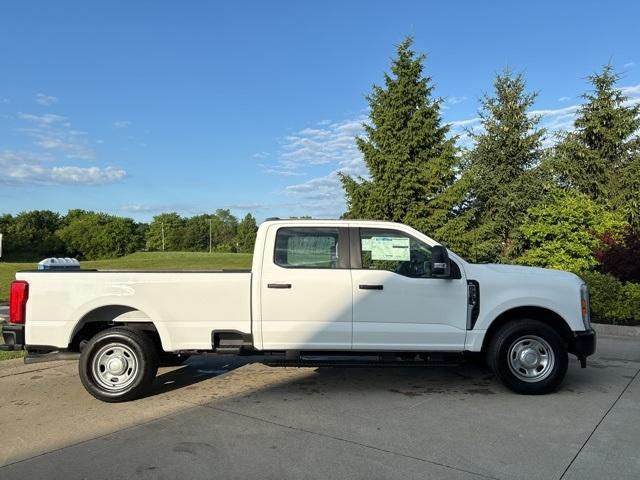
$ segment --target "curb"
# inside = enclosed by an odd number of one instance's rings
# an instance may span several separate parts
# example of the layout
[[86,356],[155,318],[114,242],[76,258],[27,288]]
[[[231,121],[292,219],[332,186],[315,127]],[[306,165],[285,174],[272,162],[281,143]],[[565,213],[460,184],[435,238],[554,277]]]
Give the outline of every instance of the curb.
[[625,326],[619,325],[603,324],[593,323],[592,326],[597,333],[602,335],[606,335],[628,337],[636,337],[640,336],[640,326]]

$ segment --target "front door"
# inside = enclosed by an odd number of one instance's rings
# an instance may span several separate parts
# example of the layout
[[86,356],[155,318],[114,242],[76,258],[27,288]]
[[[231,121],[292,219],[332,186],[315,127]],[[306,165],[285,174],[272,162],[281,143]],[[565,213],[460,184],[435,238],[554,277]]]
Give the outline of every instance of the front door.
[[264,350],[350,350],[352,337],[352,289],[349,259],[348,229],[335,227],[290,227],[273,225],[267,235],[266,245],[276,245],[272,255],[264,255],[261,283],[262,342]]
[[430,269],[431,247],[426,243],[400,230],[353,228],[351,234],[356,236],[358,242],[352,242],[352,255],[359,256],[352,265],[353,297],[353,350],[444,351],[463,351],[466,335],[467,299],[467,287],[464,278],[452,279],[432,278]]

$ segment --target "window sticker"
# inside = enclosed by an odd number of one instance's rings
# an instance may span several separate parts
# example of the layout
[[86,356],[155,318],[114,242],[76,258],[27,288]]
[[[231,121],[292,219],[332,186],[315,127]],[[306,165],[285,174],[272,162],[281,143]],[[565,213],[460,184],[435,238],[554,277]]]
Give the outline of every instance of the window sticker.
[[395,261],[410,261],[410,239],[401,237],[372,237],[370,241],[372,260]]
[[362,251],[371,251],[371,238],[362,238],[361,241],[361,247]]

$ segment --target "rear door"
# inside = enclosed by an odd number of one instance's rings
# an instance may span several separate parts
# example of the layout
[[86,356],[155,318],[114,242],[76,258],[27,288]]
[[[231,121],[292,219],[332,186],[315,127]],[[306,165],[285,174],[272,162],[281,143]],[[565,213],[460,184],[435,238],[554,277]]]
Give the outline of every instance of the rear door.
[[263,349],[324,350],[347,350],[351,348],[352,334],[352,286],[349,265],[349,253],[348,228],[333,226],[290,226],[274,224],[267,233],[266,245],[274,245],[271,255],[266,252],[263,258],[262,275],[260,283]]
[[392,229],[377,229],[351,228],[351,249],[354,307],[353,350],[383,350],[416,351],[425,350],[456,351],[463,350],[466,334],[467,302],[467,286],[459,268],[452,268],[458,278],[445,279],[432,277],[430,271],[431,247],[425,242],[403,231]]

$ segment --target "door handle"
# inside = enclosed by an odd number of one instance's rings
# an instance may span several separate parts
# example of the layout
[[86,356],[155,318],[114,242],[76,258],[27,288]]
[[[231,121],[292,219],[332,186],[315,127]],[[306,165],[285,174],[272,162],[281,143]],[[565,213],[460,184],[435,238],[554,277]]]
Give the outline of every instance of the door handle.
[[376,285],[360,284],[359,287],[360,289],[367,290],[383,290],[383,285]]
[[277,283],[270,283],[266,286],[269,288],[278,289],[289,289],[293,286],[291,284]]

